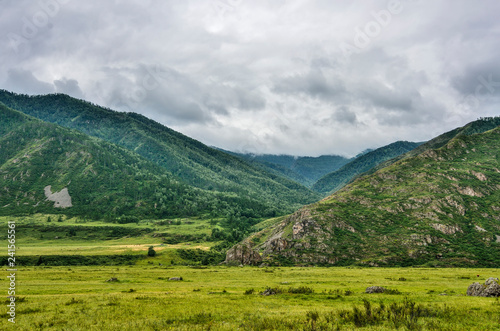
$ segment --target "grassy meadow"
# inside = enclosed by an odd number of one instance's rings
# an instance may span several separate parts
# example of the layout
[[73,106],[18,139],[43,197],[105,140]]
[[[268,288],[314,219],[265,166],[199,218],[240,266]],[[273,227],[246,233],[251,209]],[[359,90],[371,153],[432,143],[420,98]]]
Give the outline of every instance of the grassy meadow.
[[[212,266],[160,266],[155,264],[144,266],[70,267],[19,267],[17,274],[17,307],[16,330],[250,330],[347,330],[360,327],[370,330],[396,329],[427,330],[500,330],[500,301],[496,298],[466,297],[465,293],[468,285],[474,281],[500,275],[500,269],[350,268],[346,267],[320,268],[277,267],[273,268]],[[364,293],[367,286],[385,286],[390,293],[374,294]],[[183,281],[169,281],[169,277],[182,277]],[[7,315],[2,312],[3,326],[7,325]],[[274,295],[261,295],[266,289]],[[2,277],[3,289],[7,284],[6,278]],[[117,278],[115,282],[106,280]]]
[[[360,328],[371,330],[397,329],[406,330],[500,330],[500,301],[496,298],[466,297],[466,288],[473,282],[500,276],[500,269],[416,268],[300,267],[231,267],[219,265],[204,266],[200,261],[189,260],[194,255],[189,252],[207,252],[220,242],[208,240],[217,222],[202,219],[146,220],[130,224],[106,223],[73,218],[59,220],[59,215],[38,215],[16,218],[16,260],[18,267],[16,274],[16,325],[8,323],[7,306],[8,273],[5,266],[0,282],[5,298],[4,310],[0,312],[0,329],[13,330],[346,330]],[[388,289],[385,294],[366,294],[365,289],[370,286],[382,286]],[[14,218],[0,217],[5,229],[2,241],[6,243],[6,223]],[[149,246],[154,246],[156,257],[147,256]],[[98,265],[82,265],[89,261],[100,261]],[[172,277],[182,277],[182,281],[168,281]],[[112,260],[126,256],[138,259]],[[279,219],[259,223],[256,228]],[[56,265],[68,261],[76,265]],[[34,258],[28,265],[21,263]],[[35,263],[39,255],[44,259]],[[76,259],[80,255],[87,260]]]

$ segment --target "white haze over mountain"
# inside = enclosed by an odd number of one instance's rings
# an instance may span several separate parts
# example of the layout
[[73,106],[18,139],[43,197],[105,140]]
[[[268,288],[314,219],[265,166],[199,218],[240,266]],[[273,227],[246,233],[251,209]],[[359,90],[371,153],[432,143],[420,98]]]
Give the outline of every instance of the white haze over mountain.
[[397,140],[422,141],[480,117],[498,115],[500,99],[500,19],[500,2],[399,0],[375,1],[278,0],[274,1],[250,0],[147,1],[3,0],[0,23],[2,34],[0,53],[0,88],[26,94],[64,93],[118,110],[138,112],[207,144],[235,151],[300,155],[342,154],[351,156],[366,148],[381,146]]

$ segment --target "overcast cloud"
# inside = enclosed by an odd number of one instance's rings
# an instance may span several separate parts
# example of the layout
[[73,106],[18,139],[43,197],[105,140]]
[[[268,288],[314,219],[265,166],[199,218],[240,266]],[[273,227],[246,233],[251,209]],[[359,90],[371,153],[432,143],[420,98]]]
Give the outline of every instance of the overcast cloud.
[[465,0],[430,1],[422,0],[361,1],[293,0],[186,0],[180,1],[88,0],[3,0],[0,15],[1,46],[0,51],[0,88],[26,94],[64,93],[114,109],[141,113],[202,142],[229,150],[259,153],[283,153],[297,155],[341,154],[351,156],[367,148],[379,147],[398,140],[423,141],[480,117],[500,115],[500,2],[496,0],[476,2]]

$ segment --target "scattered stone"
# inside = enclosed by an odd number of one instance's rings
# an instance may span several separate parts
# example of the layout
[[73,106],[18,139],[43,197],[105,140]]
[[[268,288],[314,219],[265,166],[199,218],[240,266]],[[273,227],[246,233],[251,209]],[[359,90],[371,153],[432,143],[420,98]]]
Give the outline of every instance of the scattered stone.
[[277,289],[273,288],[267,288],[267,289],[263,291],[265,292],[260,293],[261,295],[266,296],[279,294],[281,292]]
[[438,295],[442,296],[446,296],[449,294],[445,293],[441,293]]
[[181,281],[184,279],[181,277],[172,277],[167,280],[169,281]]
[[116,282],[119,280],[115,277],[113,277],[107,280],[105,281],[108,282]]
[[386,289],[384,287],[376,286],[373,286],[366,288],[365,293],[381,293],[385,292]]

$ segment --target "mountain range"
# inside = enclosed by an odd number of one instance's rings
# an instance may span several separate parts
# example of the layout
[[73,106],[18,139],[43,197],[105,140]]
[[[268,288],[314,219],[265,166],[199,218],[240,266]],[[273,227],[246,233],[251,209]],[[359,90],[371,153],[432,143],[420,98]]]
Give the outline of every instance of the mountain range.
[[255,167],[239,158],[210,147],[166,127],[139,114],[118,112],[61,94],[34,96],[21,95],[5,91],[0,91],[0,101],[7,106],[44,121],[68,128],[122,147],[152,162],[166,170],[175,178],[187,185],[209,191],[231,193],[235,196],[243,197],[267,206],[268,214],[289,212],[305,204],[316,201],[320,196],[304,186],[277,174],[268,172],[260,167]]
[[[126,223],[144,219],[160,219],[181,217],[217,219],[215,223],[231,232],[231,244],[248,237],[228,251],[226,262],[308,265],[313,264],[391,266],[417,265],[440,266],[460,265],[493,266],[499,260],[500,222],[499,117],[480,119],[423,143],[400,141],[372,150],[367,150],[352,158],[334,155],[307,157],[284,155],[259,155],[228,152],[205,145],[139,114],[119,112],[61,94],[30,96],[0,90],[0,215],[17,216],[37,213],[58,214]],[[211,237],[221,236],[217,227]]]
[[220,215],[232,208],[249,208],[257,212],[268,207],[243,198],[239,199],[231,195],[206,191],[192,187],[181,182],[165,169],[124,148],[70,129],[36,119],[0,104],[0,202],[0,215],[15,215],[41,212],[52,213],[58,211],[67,215],[88,217],[94,219],[114,219],[126,216],[149,218],[188,216],[207,214]]

